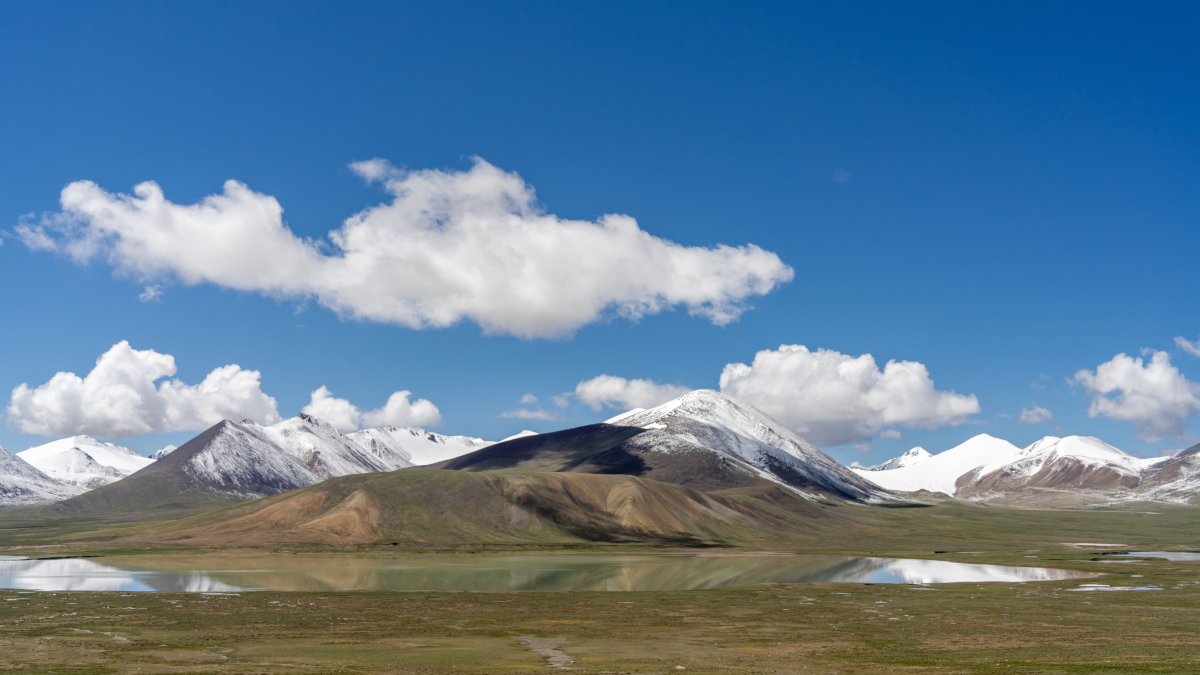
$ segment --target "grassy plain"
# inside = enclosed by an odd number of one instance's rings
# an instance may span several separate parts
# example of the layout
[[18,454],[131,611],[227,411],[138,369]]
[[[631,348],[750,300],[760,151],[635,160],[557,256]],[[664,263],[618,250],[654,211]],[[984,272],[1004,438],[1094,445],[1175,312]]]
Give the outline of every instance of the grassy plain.
[[[405,592],[188,594],[176,593],[4,593],[0,608],[0,671],[74,673],[505,673],[547,669],[547,655],[585,673],[1200,673],[1200,563],[1152,561],[1107,564],[1094,561],[1103,550],[1196,549],[1200,544],[1200,509],[1156,505],[1115,510],[1011,510],[948,503],[924,508],[839,507],[857,527],[769,543],[769,549],[1059,567],[1104,574],[1102,578],[1020,584],[944,584],[933,591],[908,586],[845,584],[772,584],[707,591],[612,593]],[[344,557],[393,556],[394,547],[357,546],[350,550],[304,546],[301,555],[328,555],[331,566]],[[284,556],[289,552],[211,547],[206,550],[157,552],[162,556],[222,555]],[[562,553],[657,550],[643,545],[611,544],[563,548]],[[1161,590],[1075,591],[1085,583],[1155,587]],[[548,548],[456,546],[455,555]],[[63,555],[58,545],[4,551]],[[1071,545],[1085,542],[1122,545],[1084,549]],[[731,551],[766,547],[743,541]],[[96,549],[105,555],[147,553]]]

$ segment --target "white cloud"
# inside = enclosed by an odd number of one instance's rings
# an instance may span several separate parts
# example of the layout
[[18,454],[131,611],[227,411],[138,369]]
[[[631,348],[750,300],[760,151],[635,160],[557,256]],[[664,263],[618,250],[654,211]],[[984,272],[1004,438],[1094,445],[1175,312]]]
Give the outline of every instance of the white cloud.
[[202,430],[224,419],[251,419],[264,425],[280,421],[274,399],[261,392],[259,371],[244,370],[236,364],[214,369],[200,384],[188,385],[178,380],[167,380],[155,386],[156,381],[176,374],[175,357],[150,350],[136,350],[123,340],[101,356],[92,371],[82,378],[71,372],[59,372],[46,383],[32,389],[25,382],[14,389],[7,411],[8,420],[24,433],[43,435],[69,435],[84,434],[106,438],[126,438],[150,432]]
[[333,245],[298,237],[286,226],[279,202],[236,181],[226,181],[224,191],[191,205],[172,204],[153,181],[136,185],[132,195],[109,193],[90,181],[73,182],[62,189],[60,213],[21,221],[16,233],[30,249],[57,252],[81,263],[100,257],[124,274],[148,283],[175,280],[190,285],[204,283],[281,298],[313,298],[344,316],[417,328],[449,326],[465,319],[476,322],[490,333],[506,333],[527,338],[565,336],[611,312],[632,320],[678,306],[723,326],[747,309],[747,301],[793,279],[793,271],[775,255],[751,244],[742,246],[688,247],[647,234],[629,215],[604,215],[595,222],[563,219],[542,211],[532,188],[519,177],[477,159],[470,171],[400,171],[380,159],[350,165],[365,180],[381,182],[392,200],[353,215],[328,236]]
[[529,404],[536,403],[538,400],[536,396],[532,394],[525,394],[520,400],[520,404]]
[[981,410],[976,397],[936,390],[926,367],[919,362],[889,361],[881,372],[871,354],[854,357],[823,348],[813,352],[802,345],[782,345],[779,349],[758,351],[752,364],[733,363],[726,365],[719,380],[722,392],[756,406],[809,440],[820,445],[833,446],[869,439],[884,426],[934,427],[961,424]]
[[1200,357],[1200,338],[1195,341],[1190,341],[1180,336],[1176,336],[1174,340],[1177,346],[1184,351],[1189,354],[1196,357]]
[[850,172],[843,169],[834,169],[832,176],[833,180],[839,184],[843,184],[847,183],[851,176]]
[[325,421],[342,432],[352,432],[364,427],[370,428],[383,426],[420,427],[438,425],[442,420],[439,409],[426,398],[410,402],[411,392],[406,390],[393,393],[383,407],[374,410],[362,411],[348,400],[334,397],[327,387],[323,386],[311,393],[310,402],[301,411]]
[[538,408],[536,409],[518,409],[504,412],[500,414],[501,418],[548,421],[562,421],[562,416],[556,413]]
[[1188,380],[1171,364],[1169,354],[1161,351],[1152,351],[1149,363],[1122,353],[1097,367],[1095,372],[1084,369],[1077,372],[1070,382],[1082,385],[1093,398],[1088,411],[1091,417],[1102,415],[1111,419],[1135,423],[1137,430],[1137,437],[1148,442],[1155,442],[1165,437],[1184,438],[1187,419],[1200,412],[1200,386]]
[[163,292],[162,287],[158,285],[147,285],[141,294],[139,294],[138,299],[143,302],[147,302],[160,299]]
[[1019,423],[1034,425],[1053,420],[1053,415],[1048,409],[1036,405],[1031,409],[1023,408],[1018,419]]
[[900,440],[903,438],[902,434],[899,430],[893,429],[887,429],[879,432],[879,436],[882,440],[884,438],[896,440]]
[[648,408],[656,406],[689,392],[691,388],[678,385],[661,384],[645,379],[629,379],[607,375],[601,375],[577,384],[574,394],[580,401],[597,411],[606,406],[619,409]]

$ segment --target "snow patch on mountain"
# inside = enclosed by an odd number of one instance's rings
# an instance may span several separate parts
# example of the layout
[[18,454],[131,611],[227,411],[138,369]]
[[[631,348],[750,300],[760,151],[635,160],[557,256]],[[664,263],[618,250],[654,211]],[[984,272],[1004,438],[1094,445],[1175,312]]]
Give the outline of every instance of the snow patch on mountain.
[[286,452],[297,459],[322,480],[333,477],[363,473],[387,471],[397,468],[373,454],[326,422],[309,414],[302,413],[296,416],[273,425],[261,428],[265,435],[273,441]]
[[860,478],[814,446],[756,408],[713,390],[696,390],[654,408],[628,413],[609,420],[610,424],[643,428],[648,430],[626,441],[627,446],[645,452],[686,453],[702,451],[715,452],[734,458],[751,467],[763,477],[790,487],[800,484],[850,499],[873,501],[890,497],[885,491]]
[[538,433],[530,430],[522,430],[521,432],[505,438],[499,442],[503,442],[520,438],[539,435]]
[[90,490],[119,480],[151,464],[154,460],[125,447],[103,442],[87,436],[75,436],[57,440],[19,452],[19,457],[57,481]]
[[[381,461],[387,463],[390,470],[436,463],[472,452],[493,444],[482,439],[466,436],[447,436],[427,431],[420,428],[404,428],[387,426],[359,431],[350,434],[349,438]],[[537,434],[527,431],[514,437]]]
[[0,447],[0,506],[31,505],[55,502],[75,496],[83,492],[82,488],[57,481],[7,449]]
[[153,453],[150,457],[155,460],[159,460],[166,456],[172,452],[177,449],[177,446],[169,444],[161,449]]

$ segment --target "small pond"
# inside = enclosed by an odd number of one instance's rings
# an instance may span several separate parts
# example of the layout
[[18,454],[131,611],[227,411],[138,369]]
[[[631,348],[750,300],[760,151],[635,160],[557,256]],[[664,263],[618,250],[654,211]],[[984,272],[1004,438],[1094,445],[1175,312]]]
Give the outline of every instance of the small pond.
[[180,591],[187,592],[411,590],[546,591],[664,591],[708,589],[771,582],[800,583],[841,582],[900,584],[929,584],[975,582],[1015,582],[1059,580],[1088,576],[1078,572],[1045,568],[958,563],[933,560],[782,554],[678,554],[588,555],[562,554],[558,555],[485,555],[444,557],[370,558],[288,555],[253,557],[177,556],[39,560],[0,560],[0,588],[51,591]]
[[1200,553],[1194,552],[1160,552],[1131,552],[1115,554],[1106,554],[1110,558],[1159,558],[1171,561],[1200,561]]

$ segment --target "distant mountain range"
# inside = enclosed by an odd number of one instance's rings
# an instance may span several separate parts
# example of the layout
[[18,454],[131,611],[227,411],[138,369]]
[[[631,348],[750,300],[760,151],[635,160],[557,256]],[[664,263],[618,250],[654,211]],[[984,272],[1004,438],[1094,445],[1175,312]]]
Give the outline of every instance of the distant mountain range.
[[919,447],[876,467],[853,469],[858,475],[884,488],[899,492],[926,491],[984,503],[1029,506],[1062,506],[1145,501],[1194,502],[1200,495],[1200,444],[1170,456],[1146,459],[1130,455],[1094,437],[1046,437],[1023,449],[1003,440],[982,433],[955,447],[933,456]]
[[[878,503],[938,494],[990,504],[1018,506],[1063,506],[1140,501],[1193,502],[1200,493],[1200,445],[1168,457],[1145,459],[1131,456],[1093,437],[1047,437],[1023,449],[984,433],[936,456],[919,447],[874,467],[846,467],[754,407],[712,390],[696,390],[652,409],[629,411],[601,423],[544,434],[524,432],[497,443],[464,436],[447,436],[415,428],[380,427],[347,434],[306,413],[271,426],[225,420],[177,448],[167,447],[148,459],[126,448],[83,436],[57,440],[15,455],[0,448],[0,505],[51,504],[47,514],[135,514],[139,517],[179,516],[292,491],[351,476],[391,473],[416,466],[469,473],[522,474],[512,485],[550,485],[529,475],[545,473],[627,476],[638,480],[636,491],[676,503],[682,494],[697,504],[707,504],[697,494],[755,499],[793,515],[817,516],[826,502]],[[555,478],[553,490],[600,489],[583,479]],[[685,535],[703,538],[747,525],[737,518],[704,535],[699,529]],[[692,491],[668,496],[664,484]]]
[[492,444],[481,439],[459,436],[446,436],[414,428],[381,427],[345,435],[318,418],[303,414],[268,427],[249,422],[222,421],[178,448],[169,446],[147,458],[127,448],[81,436],[59,439],[12,456],[0,470],[0,506],[50,503],[79,498],[61,505],[60,511],[103,511],[168,505],[173,507],[204,506],[254,498],[311,485],[331,477],[368,472],[380,472],[435,462]]

